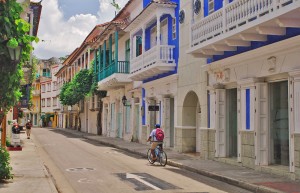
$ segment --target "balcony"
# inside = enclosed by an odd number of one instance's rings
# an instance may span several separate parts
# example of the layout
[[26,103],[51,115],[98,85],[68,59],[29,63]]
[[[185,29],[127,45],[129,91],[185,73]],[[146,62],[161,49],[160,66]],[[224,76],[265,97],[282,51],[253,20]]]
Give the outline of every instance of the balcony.
[[33,96],[40,96],[41,92],[40,90],[33,90],[32,93]]
[[57,100],[57,105],[53,105],[53,110],[56,111],[60,111],[62,108],[63,110],[63,108],[60,102],[58,101]]
[[299,13],[300,7],[300,0],[236,0],[228,4],[225,4],[222,8],[210,15],[194,23],[191,27],[191,44],[190,48],[187,52],[197,57],[206,58],[210,58],[216,55],[224,55],[224,51],[236,51],[238,47],[249,47],[252,41],[259,41],[263,42],[268,40],[268,35],[283,36],[286,34],[286,28],[300,28],[300,17]]
[[24,109],[28,108],[29,102],[28,98],[26,97],[24,97],[20,99],[21,104],[20,105],[21,108],[26,108]]
[[171,45],[162,45],[158,46],[155,46],[139,56],[133,59],[131,63],[131,68],[129,78],[136,81],[141,81],[151,77],[171,71],[175,70],[176,65],[173,52],[174,52],[174,50],[175,46]]
[[44,77],[51,77],[51,73],[49,72],[43,72],[42,75]]
[[128,78],[129,70],[129,62],[127,61],[118,61],[116,62],[112,61],[111,65],[109,65],[102,70],[100,72],[98,75],[98,83],[99,89],[103,90],[117,87],[122,86],[127,83],[131,82],[132,81]]

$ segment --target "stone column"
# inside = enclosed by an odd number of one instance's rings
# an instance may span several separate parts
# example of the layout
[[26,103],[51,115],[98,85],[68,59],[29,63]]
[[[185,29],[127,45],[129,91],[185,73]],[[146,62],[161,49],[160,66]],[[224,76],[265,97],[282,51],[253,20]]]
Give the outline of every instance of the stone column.
[[160,26],[160,19],[161,15],[157,15],[157,46],[159,47],[161,43],[160,40],[161,31]]

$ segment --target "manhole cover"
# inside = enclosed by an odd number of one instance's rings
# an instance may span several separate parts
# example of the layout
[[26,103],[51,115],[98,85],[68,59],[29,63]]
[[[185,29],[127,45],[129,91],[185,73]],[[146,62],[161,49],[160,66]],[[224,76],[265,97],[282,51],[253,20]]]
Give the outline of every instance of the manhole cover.
[[66,169],[66,171],[71,172],[84,171],[93,171],[96,169],[94,168],[68,168],[70,169]]

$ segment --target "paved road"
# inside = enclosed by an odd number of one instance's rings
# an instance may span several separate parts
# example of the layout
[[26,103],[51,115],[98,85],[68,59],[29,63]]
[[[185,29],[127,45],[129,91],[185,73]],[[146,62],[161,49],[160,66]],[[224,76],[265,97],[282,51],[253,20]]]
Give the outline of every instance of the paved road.
[[44,128],[35,128],[33,132],[38,149],[45,164],[52,176],[60,193],[71,193],[76,192],[81,193],[112,193],[153,192],[160,192],[158,191],[177,193],[181,192],[188,193],[213,193],[234,192],[249,193],[249,191],[245,190],[196,174],[170,166],[162,167],[158,165],[151,165],[145,159],[111,147],[107,147],[87,140],[62,131]]

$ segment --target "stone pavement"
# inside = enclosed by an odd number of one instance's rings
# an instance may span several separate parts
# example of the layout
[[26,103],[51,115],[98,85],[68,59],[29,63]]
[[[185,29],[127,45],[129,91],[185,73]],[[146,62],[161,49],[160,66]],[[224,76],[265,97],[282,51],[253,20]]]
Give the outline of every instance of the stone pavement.
[[[243,167],[228,164],[210,160],[203,160],[196,156],[176,152],[170,149],[164,148],[168,156],[168,165],[185,169],[191,171],[222,181],[247,189],[253,192],[271,193],[300,193],[300,181],[294,181],[281,177],[257,171]],[[13,168],[14,179],[7,182],[9,183],[0,183],[0,193],[58,193],[49,174],[41,160],[41,159],[34,141],[34,136],[30,139],[26,139],[26,134],[22,132],[21,136],[23,151],[10,151],[11,161],[11,165]],[[98,142],[102,144],[114,147],[132,153],[139,155],[146,158],[146,155],[149,145],[140,144],[138,143],[128,142],[118,138],[111,138],[90,134],[79,132],[74,130],[64,129],[58,129],[58,130],[80,136],[86,139]]]
[[[247,189],[254,192],[269,193],[300,193],[300,181],[295,181],[282,177],[258,171],[240,166],[232,165],[216,161],[210,160],[204,160],[196,156],[192,156],[187,154],[179,153],[170,149],[165,148],[168,158],[168,165],[177,167],[185,169],[191,171],[222,181]],[[139,155],[146,158],[147,151],[150,145],[146,145],[132,142],[128,142],[118,138],[112,138],[91,134],[83,133],[78,131],[67,129],[58,129],[64,132],[68,132],[73,134],[78,135],[86,139],[96,141],[102,144],[114,147],[132,153]]]
[[13,180],[9,180],[5,183],[0,183],[0,193],[58,193],[51,178],[43,163],[42,162],[37,150],[36,146],[34,142],[34,136],[31,137],[31,139],[27,139],[24,131],[22,131],[20,135],[21,141],[22,151],[9,151],[10,157],[10,164],[14,170],[12,172],[14,176]]

